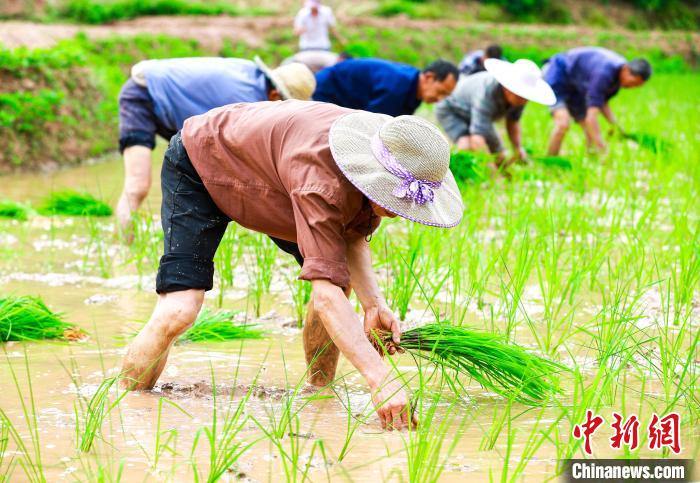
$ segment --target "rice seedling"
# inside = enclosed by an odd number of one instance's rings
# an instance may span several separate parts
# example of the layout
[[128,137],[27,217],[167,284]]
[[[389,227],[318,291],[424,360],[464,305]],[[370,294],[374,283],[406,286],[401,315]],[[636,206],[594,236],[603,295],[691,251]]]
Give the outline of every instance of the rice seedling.
[[661,138],[653,134],[641,132],[624,132],[622,135],[623,139],[631,140],[632,141],[641,147],[648,150],[653,153],[666,153],[673,148],[673,144],[667,140]]
[[19,203],[9,200],[0,200],[0,218],[13,219],[21,221],[26,221],[29,217],[31,212],[30,208],[23,204]]
[[26,374],[26,387],[28,400],[26,400],[17,375],[8,355],[5,350],[5,357],[20,403],[23,419],[29,434],[28,438],[20,433],[7,414],[4,409],[0,408],[0,422],[12,440],[18,453],[18,463],[23,470],[27,480],[33,483],[43,483],[47,481],[42,458],[38,411],[32,381],[26,347],[24,347],[24,367]]
[[459,182],[467,182],[480,183],[487,180],[489,176],[488,163],[493,161],[493,157],[489,155],[465,151],[456,151],[452,153],[450,161],[450,169],[455,178]]
[[89,194],[70,190],[63,190],[65,191],[53,192],[47,197],[38,208],[39,213],[46,216],[60,215],[71,216],[87,216],[106,217],[112,215],[112,209],[109,205]]
[[90,452],[96,437],[101,434],[101,428],[106,417],[119,403],[125,396],[128,393],[125,391],[118,395],[114,402],[109,403],[109,394],[111,389],[119,379],[118,377],[112,377],[104,380],[100,385],[88,404],[84,422],[81,426],[80,419],[76,417],[76,433],[79,437],[78,448],[83,452]]
[[240,324],[235,322],[236,312],[225,310],[214,312],[205,307],[201,311],[193,325],[179,338],[178,343],[191,342],[217,342],[230,340],[247,339],[260,339],[264,337],[265,333],[258,325]]
[[0,341],[36,341],[46,339],[70,339],[81,338],[84,334],[72,325],[64,321],[62,315],[51,311],[40,298],[31,296],[7,296],[0,298]]
[[531,159],[537,163],[549,168],[558,168],[566,170],[572,169],[572,164],[571,160],[565,157],[561,156],[533,156]]
[[208,444],[209,452],[209,464],[208,473],[205,478],[208,483],[219,481],[224,474],[232,468],[241,457],[261,439],[257,438],[249,442],[244,439],[241,434],[247,427],[248,417],[245,410],[246,404],[251,396],[251,391],[246,392],[248,393],[235,404],[231,398],[225,411],[222,415],[218,405],[218,397],[213,369],[211,369],[212,391],[213,402],[212,409],[212,421],[210,426],[206,426],[198,430],[192,443],[191,458],[195,481],[203,481],[194,454],[202,438]]
[[293,307],[293,313],[296,319],[298,329],[302,327],[304,323],[304,319],[307,305],[311,298],[312,286],[310,282],[302,280],[298,280],[294,279],[288,280],[288,285],[291,291]]
[[[402,332],[400,348],[417,358],[427,360],[441,369],[448,369],[477,381],[481,386],[502,396],[529,405],[540,405],[548,401],[551,396],[561,392],[558,382],[558,374],[569,370],[564,366],[541,357],[517,345],[507,343],[503,337],[486,332],[452,325],[444,322],[421,326]],[[375,334],[376,342],[384,347],[391,343],[391,334],[386,332]],[[452,388],[459,396],[462,392],[463,388],[453,384]]]

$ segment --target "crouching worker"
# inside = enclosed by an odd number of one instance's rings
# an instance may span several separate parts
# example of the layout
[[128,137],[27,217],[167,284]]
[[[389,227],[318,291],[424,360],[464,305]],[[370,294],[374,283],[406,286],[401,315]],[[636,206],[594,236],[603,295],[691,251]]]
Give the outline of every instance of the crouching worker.
[[553,56],[545,66],[545,79],[552,87],[556,95],[556,103],[551,109],[554,122],[554,128],[550,137],[548,154],[555,155],[559,153],[562,142],[570,126],[572,118],[582,126],[586,135],[587,145],[590,150],[602,152],[607,148],[602,138],[599,123],[599,114],[603,115],[613,128],[619,128],[615,117],[609,105],[609,100],[617,94],[620,88],[632,88],[641,86],[650,78],[652,71],[650,64],[644,59],[636,59],[628,62],[625,58],[614,52],[603,48],[593,47],[581,47]]
[[526,154],[521,142],[521,131],[520,120],[525,106],[528,100],[547,105],[555,104],[555,97],[553,91],[543,79],[540,70],[534,62],[522,58],[513,63],[496,59],[486,59],[484,63],[486,71],[468,76],[461,76],[455,91],[436,107],[436,117],[449,137],[459,150],[482,152],[487,150],[497,155],[497,160],[500,165],[505,159],[505,148],[494,123],[501,118],[505,118],[506,130],[513,149],[513,160],[526,160]]
[[[368,239],[383,217],[401,216],[416,222],[439,227],[452,227],[460,222],[464,205],[449,166],[450,146],[435,126],[415,116],[395,117],[342,108],[328,103],[288,101],[229,105],[187,120],[181,132],[172,138],[162,168],[164,250],[157,277],[158,302],[148,323],[131,343],[123,364],[122,385],[131,389],[152,389],[164,367],[170,348],[179,335],[192,325],[203,303],[204,291],[212,289],[214,272],[213,257],[229,221],[285,241],[302,265],[299,279],[311,281],[313,289],[303,334],[310,384],[323,387],[333,381],[340,351],[367,380],[382,427],[398,429],[409,425],[408,398],[365,334],[374,327],[392,332],[395,343],[400,341],[400,325],[379,289],[371,261]],[[352,286],[364,310],[364,331],[348,299]]]
[[123,86],[119,96],[120,150],[123,154],[125,167],[124,188],[118,203],[116,213],[120,228],[129,235],[131,214],[138,209],[150,190],[151,180],[151,152],[155,145],[156,133],[168,140],[180,129],[187,118],[204,113],[213,108],[237,102],[252,102],[293,98],[309,100],[315,88],[315,77],[303,64],[292,64],[271,70],[258,58],[253,61],[231,58],[180,58],[142,61],[132,68],[132,77]]

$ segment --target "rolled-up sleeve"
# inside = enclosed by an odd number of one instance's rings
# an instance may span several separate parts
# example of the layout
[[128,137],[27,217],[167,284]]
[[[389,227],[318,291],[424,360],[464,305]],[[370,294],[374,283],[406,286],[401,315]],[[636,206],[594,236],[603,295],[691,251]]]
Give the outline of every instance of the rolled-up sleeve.
[[345,240],[345,215],[334,201],[332,195],[322,191],[302,188],[292,192],[292,202],[298,243],[304,262],[299,279],[312,281],[323,279],[343,288],[349,287],[350,282],[350,276],[347,264],[347,244]]

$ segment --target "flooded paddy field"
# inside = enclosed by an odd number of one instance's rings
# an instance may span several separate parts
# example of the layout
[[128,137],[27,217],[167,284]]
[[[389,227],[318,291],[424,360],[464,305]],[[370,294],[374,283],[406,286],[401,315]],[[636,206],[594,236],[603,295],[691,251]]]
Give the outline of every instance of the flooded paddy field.
[[[362,377],[342,358],[334,385],[317,393],[306,388],[301,322],[309,288],[297,280],[296,263],[263,237],[231,225],[217,255],[215,285],[204,301],[207,308],[235,310],[237,322],[260,325],[266,336],[258,340],[177,344],[154,391],[123,393],[114,383],[128,342],[148,318],[155,304],[154,279],[162,243],[159,221],[160,191],[156,183],[140,216],[133,245],[123,246],[115,233],[114,219],[31,215],[28,221],[0,220],[0,290],[3,295],[36,295],[88,335],[74,342],[5,342],[0,364],[0,481],[109,481],[270,480],[427,481],[543,481],[556,478],[562,458],[586,456],[582,440],[571,435],[575,425],[585,422],[588,409],[606,419],[592,439],[594,457],[653,457],[696,458],[699,449],[698,340],[700,321],[700,168],[697,99],[700,94],[697,76],[660,76],[644,91],[648,101],[627,104],[621,123],[646,126],[675,145],[671,152],[650,152],[628,142],[612,142],[605,158],[585,157],[580,133],[572,132],[567,145],[574,167],[564,172],[536,165],[515,167],[512,178],[464,186],[465,219],[457,228],[444,232],[395,220],[385,222],[371,241],[378,277],[389,302],[408,327],[437,320],[492,331],[565,365],[559,377],[562,390],[542,407],[527,407],[484,391],[478,384],[464,380],[465,390],[456,396],[438,371],[406,354],[392,358],[396,372],[414,395],[419,428],[411,432],[383,432],[372,408],[371,397]],[[65,188],[84,190],[114,205],[120,192],[123,169],[117,157],[48,174],[21,174],[0,178],[0,197],[37,205],[48,192]],[[647,428],[655,413],[659,416],[679,414],[681,452],[667,446],[651,449]],[[640,418],[639,446],[611,449],[613,412]],[[551,126],[546,110],[532,107],[524,123],[540,150]],[[154,154],[154,180],[158,179],[162,145]]]

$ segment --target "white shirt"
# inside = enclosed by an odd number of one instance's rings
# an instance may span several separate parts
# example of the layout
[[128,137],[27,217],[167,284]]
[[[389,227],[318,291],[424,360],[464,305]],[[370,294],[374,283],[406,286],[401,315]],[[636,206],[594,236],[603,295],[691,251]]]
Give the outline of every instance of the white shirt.
[[321,50],[330,50],[331,44],[328,31],[330,27],[335,25],[336,21],[331,8],[324,5],[320,5],[316,16],[312,15],[310,8],[306,7],[302,8],[296,15],[294,23],[295,28],[305,30],[300,36],[299,46],[300,50],[316,49]]

